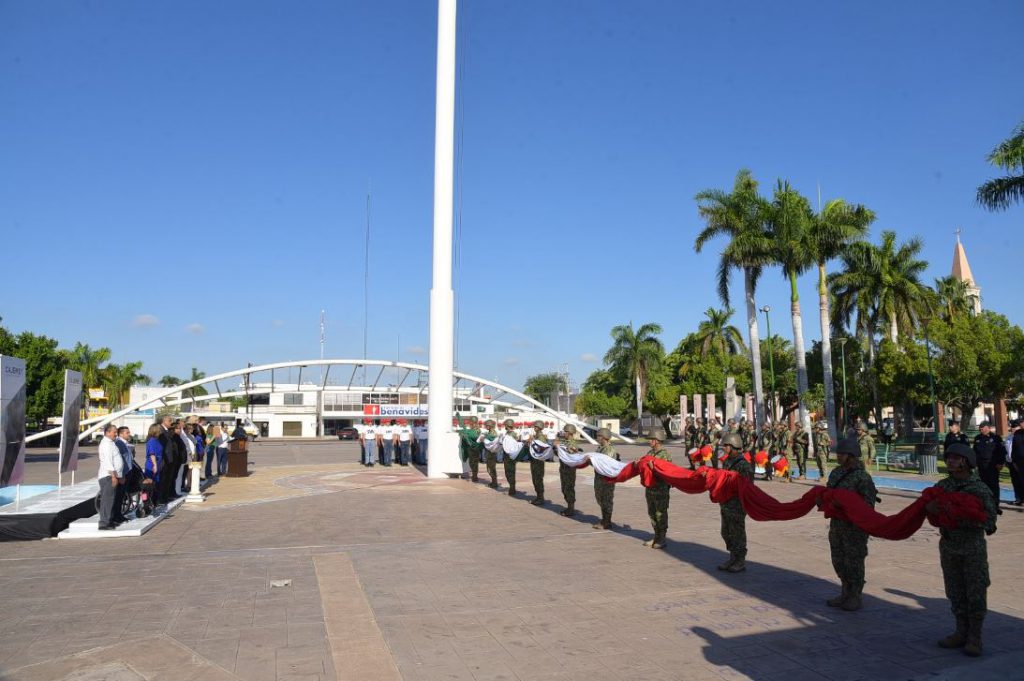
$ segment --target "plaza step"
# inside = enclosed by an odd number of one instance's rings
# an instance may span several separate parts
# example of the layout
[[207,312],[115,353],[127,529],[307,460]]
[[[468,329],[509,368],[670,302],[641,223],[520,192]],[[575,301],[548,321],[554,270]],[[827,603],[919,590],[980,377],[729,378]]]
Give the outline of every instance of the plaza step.
[[169,513],[185,502],[185,497],[171,501],[167,506],[159,506],[151,516],[133,519],[111,530],[98,530],[98,514],[90,517],[77,520],[70,524],[68,528],[58,534],[58,539],[106,539],[124,537],[138,537],[144,534],[157,524],[170,515]]

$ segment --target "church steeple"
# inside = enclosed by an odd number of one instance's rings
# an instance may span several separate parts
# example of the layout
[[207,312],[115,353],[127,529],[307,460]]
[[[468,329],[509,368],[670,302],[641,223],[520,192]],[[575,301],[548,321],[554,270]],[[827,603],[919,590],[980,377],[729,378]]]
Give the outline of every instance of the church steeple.
[[980,314],[981,310],[981,290],[974,280],[967,258],[965,250],[960,239],[961,230],[958,226],[956,230],[956,244],[954,252],[952,271],[952,277],[966,284],[969,297],[975,314]]

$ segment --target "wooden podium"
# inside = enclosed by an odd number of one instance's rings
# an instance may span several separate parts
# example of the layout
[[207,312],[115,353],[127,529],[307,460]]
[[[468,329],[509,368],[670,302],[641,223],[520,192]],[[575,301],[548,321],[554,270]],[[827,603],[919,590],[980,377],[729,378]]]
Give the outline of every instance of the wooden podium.
[[234,440],[229,442],[228,455],[228,469],[224,476],[228,477],[246,477],[248,474],[248,457],[247,440]]

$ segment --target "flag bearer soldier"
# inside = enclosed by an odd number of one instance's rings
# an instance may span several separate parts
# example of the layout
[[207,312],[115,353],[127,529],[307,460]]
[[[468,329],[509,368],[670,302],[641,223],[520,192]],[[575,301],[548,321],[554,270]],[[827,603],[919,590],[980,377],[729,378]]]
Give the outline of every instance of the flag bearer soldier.
[[457,415],[457,422],[459,426],[460,444],[462,451],[462,457],[464,461],[468,461],[472,480],[474,482],[478,481],[478,471],[481,454],[483,447],[479,440],[478,420],[476,416],[470,416],[464,423],[460,415]]
[[698,447],[697,440],[698,436],[697,432],[697,428],[694,424],[694,417],[688,416],[685,421],[684,434],[684,444],[687,454],[687,458],[691,470],[695,470],[696,466],[694,461],[689,455],[691,450]]
[[[745,527],[746,514],[738,497],[733,498],[720,504],[721,522],[721,534],[729,554],[729,559],[723,564],[717,569],[733,573],[745,571],[745,557],[747,550]],[[722,465],[724,469],[734,471],[749,481],[753,481],[753,466],[742,457],[742,441],[737,433],[727,433],[721,438],[726,457]]]
[[[668,514],[670,498],[669,494],[670,490],[668,483],[660,479],[655,479],[652,485],[645,490],[648,512],[654,532],[654,537],[644,542],[644,546],[656,549],[661,549],[665,546],[668,523]],[[662,446],[661,438],[653,434],[648,438],[650,449],[646,455],[671,462],[671,455]]]
[[828,431],[827,423],[824,421],[819,421],[816,426],[814,437],[814,455],[819,473],[819,481],[824,484],[827,480],[826,467],[824,462],[831,447],[831,440]]
[[[530,502],[533,505],[542,505],[545,503],[544,492],[544,487],[545,461],[536,459],[530,455],[530,469],[532,481],[535,490],[536,498]],[[547,443],[547,438],[543,431],[545,424],[542,420],[537,420],[532,423],[533,429],[533,434],[530,442],[526,446],[530,446],[532,442],[536,442]]]
[[[516,472],[517,454],[510,454],[506,452],[503,459],[503,465],[507,483],[509,486],[508,495],[512,496],[516,495]],[[506,419],[503,423],[505,430],[505,435],[514,437],[518,442],[519,438],[515,430],[515,423],[513,419]]]
[[[829,544],[833,566],[842,584],[842,591],[840,595],[827,601],[827,605],[849,611],[859,610],[862,606],[862,592],[865,581],[865,560],[868,553],[868,534],[852,523],[832,517],[829,529]],[[877,500],[877,491],[871,476],[865,469],[861,457],[861,448],[856,439],[848,438],[840,441],[835,450],[839,466],[831,472],[827,485],[831,489],[845,489],[856,493],[873,508]]]
[[798,420],[791,438],[791,446],[798,468],[796,479],[806,478],[807,468],[807,457],[809,445],[809,435],[803,428],[803,424]]
[[[613,508],[615,485],[606,478],[595,471],[594,478],[594,488],[595,498],[601,511],[601,520],[592,526],[596,529],[609,529],[613,526],[611,520]],[[621,461],[620,456],[611,443],[612,433],[608,428],[602,428],[597,431],[598,452],[612,457],[617,461]]]
[[[986,513],[986,521],[979,523],[961,521],[960,526],[954,529],[940,528],[939,554],[946,594],[956,620],[956,631],[938,642],[939,646],[945,648],[963,648],[966,655],[976,657],[982,654],[982,626],[987,610],[987,589],[990,583],[985,536],[996,532],[997,505],[988,486],[971,472],[976,465],[976,453],[966,444],[954,442],[944,452],[948,476],[936,484],[945,491],[971,494],[981,501]],[[935,512],[934,502],[930,502],[930,512]]]
[[[485,447],[483,453],[487,470],[491,480],[488,486],[493,489],[498,488],[496,465],[497,459],[497,453]],[[500,435],[496,429],[496,422],[492,419],[487,419],[484,423],[486,430],[484,434],[484,438],[489,441],[497,439]]]
[[[560,514],[568,517],[576,514],[575,505],[575,494],[576,468],[567,465],[559,460],[559,474],[562,493],[567,506]],[[573,453],[578,451],[576,436],[576,427],[572,424],[566,424],[563,429],[561,441],[568,452]]]

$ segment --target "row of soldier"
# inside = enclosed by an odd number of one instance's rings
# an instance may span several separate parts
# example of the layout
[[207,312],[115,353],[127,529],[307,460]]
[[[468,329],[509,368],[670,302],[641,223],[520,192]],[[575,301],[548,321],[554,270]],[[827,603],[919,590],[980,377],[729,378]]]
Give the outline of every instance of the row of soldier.
[[[977,459],[972,448],[958,441],[944,450],[948,476],[936,484],[943,489],[977,496],[984,508],[986,520],[979,524],[963,524],[955,529],[941,529],[939,552],[945,587],[956,623],[955,631],[937,642],[941,648],[961,648],[969,656],[982,654],[982,626],[987,610],[986,593],[990,584],[985,537],[996,531],[997,503],[987,486],[977,476]],[[828,533],[832,564],[841,583],[841,593],[827,601],[828,606],[850,612],[861,610],[869,534],[849,521],[831,518]],[[820,453],[834,452],[838,465],[827,477],[827,487],[854,492],[873,508],[878,500],[877,490],[864,462],[873,448],[862,422],[855,429],[856,434],[839,441],[834,447],[826,444],[827,430],[818,449],[819,471],[823,472]],[[550,444],[541,421],[534,422],[533,433],[519,433],[511,418],[502,424],[506,434],[527,445],[514,456],[503,457],[509,496],[517,496],[515,464],[529,460],[535,493],[534,505],[544,504],[544,461],[531,457],[528,446],[535,442],[562,446],[570,452],[578,452],[575,426],[567,425]],[[746,571],[747,543],[745,525],[746,513],[738,497],[720,503],[721,534],[730,558],[717,568],[732,574]],[[484,440],[498,438],[497,423],[488,419],[481,431],[474,416],[465,423],[459,420],[461,450],[475,482],[482,453],[494,489],[497,485],[496,454],[483,446]],[[658,477],[645,491],[648,514],[655,534],[643,546],[661,550],[666,544],[671,487]],[[720,466],[752,481],[755,469],[743,455],[751,444],[743,440],[738,428],[724,432],[717,437],[723,455]],[[595,497],[601,510],[601,520],[592,526],[596,529],[610,529],[615,483],[594,472]],[[566,506],[561,515],[574,516],[576,469],[559,461],[559,475]],[[670,462],[672,458],[659,436],[650,436],[647,456]],[[620,459],[611,443],[612,433],[603,428],[597,432],[598,452]]]

